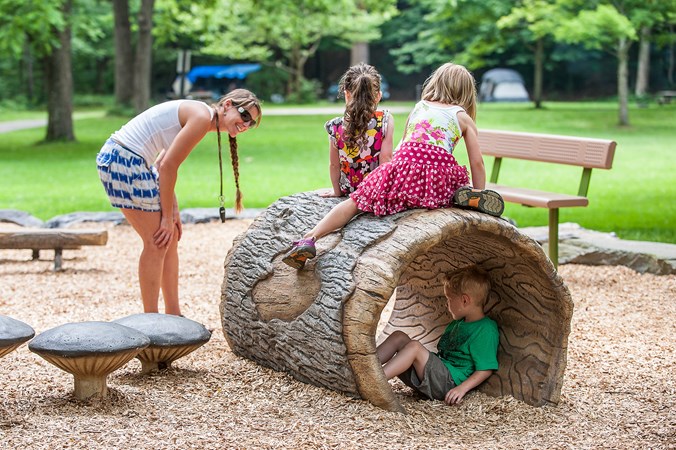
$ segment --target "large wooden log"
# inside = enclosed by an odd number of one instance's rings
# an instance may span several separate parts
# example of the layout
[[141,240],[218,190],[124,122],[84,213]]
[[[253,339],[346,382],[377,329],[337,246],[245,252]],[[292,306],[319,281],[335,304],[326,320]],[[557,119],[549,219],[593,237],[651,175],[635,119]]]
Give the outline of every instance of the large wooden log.
[[320,240],[317,245],[318,255],[299,272],[280,262],[289,246],[326,214],[340,199],[324,199],[313,193],[304,193],[280,199],[254,221],[247,232],[237,237],[225,260],[225,275],[222,290],[221,313],[224,332],[230,346],[235,353],[277,370],[286,371],[299,380],[360,397],[388,410],[403,411],[390,387],[375,354],[377,326],[383,309],[396,290],[394,309],[379,340],[398,329],[421,341],[432,351],[450,317],[445,308],[441,277],[448,271],[474,263],[489,271],[493,285],[487,306],[487,314],[497,321],[500,330],[499,369],[479,389],[491,395],[511,395],[535,406],[558,403],[566,359],[566,351],[573,306],[568,289],[539,245],[505,220],[476,212],[456,209],[414,210],[383,218],[364,213],[342,229]]
[[84,245],[103,245],[107,244],[108,234],[106,230],[65,229],[20,229],[22,230],[0,231],[0,249],[31,249],[33,253],[33,260],[39,259],[39,251],[45,249],[54,249],[54,271],[59,271],[62,267],[62,253],[63,249],[78,249]]
[[105,245],[108,237],[106,230],[64,229],[19,229],[21,230],[0,231],[0,248],[5,249],[45,249],[68,248],[76,248],[83,245]]

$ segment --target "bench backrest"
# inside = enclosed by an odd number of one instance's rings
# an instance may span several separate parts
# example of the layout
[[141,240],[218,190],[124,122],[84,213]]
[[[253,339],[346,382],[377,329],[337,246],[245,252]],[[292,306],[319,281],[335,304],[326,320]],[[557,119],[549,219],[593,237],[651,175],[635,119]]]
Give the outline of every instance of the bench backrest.
[[529,133],[489,130],[481,129],[478,136],[482,154],[500,158],[504,157],[535,161],[573,165],[588,168],[594,168],[611,169],[616,146],[616,142],[609,140]]

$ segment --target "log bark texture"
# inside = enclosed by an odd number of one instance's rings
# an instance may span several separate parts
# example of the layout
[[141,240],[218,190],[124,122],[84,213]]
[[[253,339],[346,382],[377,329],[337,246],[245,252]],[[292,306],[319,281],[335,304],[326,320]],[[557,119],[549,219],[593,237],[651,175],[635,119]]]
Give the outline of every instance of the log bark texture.
[[299,380],[365,399],[382,408],[395,411],[404,411],[387,381],[375,353],[377,327],[383,309],[396,290],[394,309],[378,342],[399,328],[434,351],[438,339],[451,318],[445,307],[442,279],[446,272],[475,263],[490,272],[493,285],[487,306],[487,314],[497,322],[500,330],[499,369],[479,389],[491,395],[511,395],[532,405],[554,404],[558,402],[566,360],[566,351],[573,306],[568,289],[537,242],[522,234],[505,220],[476,212],[457,209],[414,210],[379,218],[369,214],[359,216],[342,229],[318,240],[317,256],[298,272],[280,261],[291,244],[306,232],[341,200],[322,198],[312,192],[281,198],[258,217],[247,231],[236,239],[226,258],[221,304],[223,330],[230,346],[235,353],[277,370],[286,371]]

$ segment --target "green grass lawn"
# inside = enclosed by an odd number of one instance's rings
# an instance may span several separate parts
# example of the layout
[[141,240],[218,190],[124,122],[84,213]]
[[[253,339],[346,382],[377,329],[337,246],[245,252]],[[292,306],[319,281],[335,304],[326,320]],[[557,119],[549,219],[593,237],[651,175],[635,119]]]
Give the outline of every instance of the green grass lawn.
[[[618,142],[613,169],[593,171],[589,194],[590,207],[562,209],[560,216],[561,222],[575,222],[589,229],[615,232],[622,238],[676,243],[676,166],[672,153],[676,148],[676,104],[638,109],[632,105],[630,113],[631,127],[617,127],[617,108],[614,102],[577,103],[547,103],[544,110],[534,110],[530,104],[482,104],[478,112],[478,127],[613,139]],[[95,155],[107,137],[128,119],[91,117],[76,120],[76,142],[64,144],[39,144],[44,135],[44,129],[23,130],[0,135],[0,209],[20,209],[46,220],[56,215],[76,211],[112,211],[96,174]],[[281,196],[329,186],[328,167],[328,140],[322,126],[329,116],[268,116],[263,117],[262,127],[239,136],[241,187],[246,208],[264,208]],[[215,133],[204,139],[181,167],[177,189],[181,208],[216,207],[219,185],[218,158]],[[500,183],[576,194],[581,168],[505,160],[501,172]],[[508,204],[505,213],[521,226],[547,225],[547,210]],[[228,156],[227,139],[224,139],[225,196],[228,206],[232,206],[234,187]],[[395,144],[401,135],[406,114],[395,114]],[[454,152],[460,163],[466,163],[466,154],[462,146]],[[25,118],[4,113],[0,120]],[[486,157],[486,167],[489,174],[493,159]]]

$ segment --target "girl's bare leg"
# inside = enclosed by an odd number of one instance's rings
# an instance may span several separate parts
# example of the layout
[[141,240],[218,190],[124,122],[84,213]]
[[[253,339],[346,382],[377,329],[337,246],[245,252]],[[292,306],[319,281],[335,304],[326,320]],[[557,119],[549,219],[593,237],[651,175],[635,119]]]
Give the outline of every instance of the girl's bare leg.
[[164,300],[166,314],[181,315],[179,300],[179,289],[178,285],[179,275],[178,238],[178,230],[176,230],[168,247],[164,259],[164,263],[161,282],[161,288]]
[[164,259],[167,252],[167,248],[159,248],[154,243],[153,235],[158,228],[160,223],[160,212],[150,212],[128,209],[121,209],[124,216],[141,238],[143,242],[143,249],[139,259],[138,274],[141,294],[144,310],[147,313],[158,312],[158,301],[160,288],[162,284],[162,275],[164,267]]
[[305,239],[310,238],[318,239],[332,232],[345,226],[350,220],[356,216],[359,212],[355,202],[349,198],[348,199],[338,204],[310,231],[304,236]]

